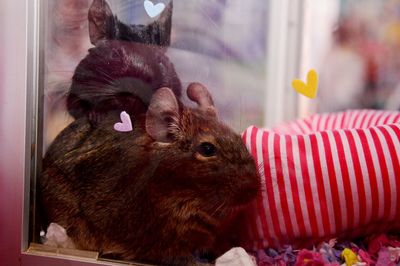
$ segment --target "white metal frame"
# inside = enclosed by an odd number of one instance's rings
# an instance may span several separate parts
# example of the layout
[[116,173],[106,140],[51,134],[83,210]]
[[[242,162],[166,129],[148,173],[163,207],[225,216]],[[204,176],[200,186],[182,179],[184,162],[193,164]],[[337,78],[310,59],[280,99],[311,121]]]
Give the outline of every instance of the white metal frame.
[[300,99],[297,93],[291,87],[291,81],[296,78],[300,78],[300,70],[302,43],[302,37],[304,17],[304,0],[270,0],[269,11],[269,20],[267,44],[266,90],[265,120],[264,123],[266,127],[271,127],[279,123],[297,118],[299,115],[299,105]]

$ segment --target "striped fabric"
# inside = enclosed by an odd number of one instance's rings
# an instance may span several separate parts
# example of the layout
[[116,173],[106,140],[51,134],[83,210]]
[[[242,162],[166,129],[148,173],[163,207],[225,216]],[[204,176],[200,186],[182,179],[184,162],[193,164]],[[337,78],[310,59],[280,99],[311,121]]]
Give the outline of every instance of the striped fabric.
[[250,126],[243,135],[246,145],[259,166],[263,189],[261,195],[253,207],[254,215],[249,217],[248,248],[253,249],[263,248],[269,246],[275,247],[285,244],[304,245],[334,237],[354,237],[373,232],[385,231],[396,228],[400,230],[400,123],[400,113],[367,110],[330,114],[315,115],[306,119],[287,124],[282,127],[266,130]]
[[400,112],[371,110],[350,110],[344,112],[336,113],[316,114],[304,119],[299,119],[296,121],[284,124],[272,129],[273,132],[283,134],[307,134],[324,130],[347,129],[355,128],[360,129],[368,128],[372,126],[382,125],[400,122]]

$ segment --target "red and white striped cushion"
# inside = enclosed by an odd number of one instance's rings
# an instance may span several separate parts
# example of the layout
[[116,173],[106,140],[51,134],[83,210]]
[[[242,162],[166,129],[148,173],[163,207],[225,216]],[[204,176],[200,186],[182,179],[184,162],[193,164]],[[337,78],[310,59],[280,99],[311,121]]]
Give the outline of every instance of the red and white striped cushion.
[[368,128],[372,126],[382,125],[396,123],[400,122],[400,112],[377,110],[348,110],[348,111],[337,113],[332,113],[316,114],[304,119],[299,119],[293,122],[290,122],[271,129],[273,132],[283,134],[307,134],[324,130],[347,129],[357,128],[359,129]]
[[[248,248],[255,249],[286,244],[298,245],[333,237],[348,236],[353,237],[396,228],[400,229],[400,123],[400,113],[379,111],[362,110],[331,114],[315,115],[306,119],[287,124],[283,127],[270,130],[265,130],[250,126],[243,135],[246,145],[259,166],[263,189],[262,194],[253,206],[254,216],[249,218],[249,229]],[[279,134],[275,132],[286,132],[291,134]]]

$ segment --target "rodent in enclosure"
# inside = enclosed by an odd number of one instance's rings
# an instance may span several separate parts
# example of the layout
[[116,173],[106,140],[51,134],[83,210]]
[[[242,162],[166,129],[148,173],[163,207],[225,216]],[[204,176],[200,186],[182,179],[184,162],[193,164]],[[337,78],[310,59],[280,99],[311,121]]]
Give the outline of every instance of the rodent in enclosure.
[[[48,222],[54,222],[64,227],[77,248],[98,251],[103,255],[111,254],[117,258],[169,265],[191,265],[196,263],[195,254],[211,253],[217,256],[229,248],[229,240],[224,238],[223,234],[240,210],[256,197],[260,188],[260,181],[254,161],[239,136],[217,118],[212,99],[207,89],[199,83],[192,83],[187,90],[188,98],[198,103],[198,108],[186,107],[180,103],[170,88],[161,88],[155,91],[146,113],[132,117],[133,132],[117,132],[112,126],[119,121],[119,112],[109,112],[93,128],[86,117],[79,118],[62,131],[49,148],[43,162],[43,172],[39,182],[41,200]],[[234,228],[235,233],[245,228]]]
[[173,1],[168,4],[157,20],[148,25],[128,25],[121,22],[113,13],[105,0],[94,0],[89,9],[88,15],[90,40],[94,47],[90,49],[88,55],[80,62],[75,70],[67,99],[67,108],[69,112],[75,119],[85,116],[89,117],[92,124],[96,124],[101,117],[111,110],[123,110],[132,115],[145,112],[154,91],[162,87],[170,87],[178,98],[181,94],[181,83],[172,63],[165,53],[170,43]]
[[[135,260],[166,265],[179,265],[194,264],[198,255],[208,253],[215,257],[231,247],[231,237],[241,230],[232,222],[237,214],[258,195],[260,182],[254,160],[237,134],[218,119],[211,95],[203,85],[196,83],[189,85],[187,91],[188,98],[198,104],[197,108],[186,107],[181,102],[181,83],[165,52],[170,36],[172,1],[155,22],[147,26],[128,26],[118,21],[104,0],[94,0],[89,10],[89,28],[91,41],[95,46],[76,68],[67,102],[68,110],[76,120],[61,132],[50,146],[43,161],[42,173],[39,182],[39,193],[45,221],[56,223],[65,228],[77,248],[98,251],[102,255],[127,260]],[[114,129],[114,124],[120,121],[120,114],[124,110],[131,116],[133,127],[132,132],[119,132]]]

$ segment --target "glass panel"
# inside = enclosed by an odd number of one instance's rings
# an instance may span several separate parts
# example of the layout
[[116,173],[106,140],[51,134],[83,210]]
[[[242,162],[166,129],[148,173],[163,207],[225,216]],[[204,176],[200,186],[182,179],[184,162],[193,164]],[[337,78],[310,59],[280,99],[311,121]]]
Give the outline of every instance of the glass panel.
[[[119,165],[124,159],[120,151],[107,158],[119,160],[95,166],[97,160],[104,160],[101,154],[91,157],[91,151],[97,144],[89,144],[92,135],[85,130],[89,128],[99,132],[96,128],[108,119],[109,113],[125,111],[129,113],[133,124],[144,115],[153,94],[161,87],[169,86],[178,97],[180,84],[182,88],[181,104],[195,108],[194,98],[203,97],[197,102],[210,117],[215,115],[210,101],[201,93],[194,92],[190,98],[186,94],[186,88],[193,82],[200,82],[208,89],[213,98],[219,119],[231,127],[237,133],[234,138],[241,146],[234,151],[245,149],[238,135],[251,124],[264,125],[265,96],[268,7],[269,1],[248,0],[174,1],[172,10],[168,0],[157,1],[163,7],[159,10],[147,0],[60,0],[56,1],[44,0],[42,4],[41,47],[41,79],[43,98],[43,136],[39,136],[44,156],[43,173],[39,173],[38,192],[40,206],[33,206],[36,212],[35,228],[40,227],[32,237],[37,243],[30,246],[32,252],[46,252],[93,258],[97,253],[68,252],[68,248],[96,246],[92,243],[74,243],[65,237],[63,229],[51,223],[46,214],[50,208],[53,215],[63,215],[72,212],[71,205],[80,207],[89,203],[92,216],[105,215],[116,219],[108,226],[118,228],[121,212],[130,212],[114,206],[115,198],[103,192],[94,191],[98,184],[84,183],[90,179],[93,171],[100,171],[100,175],[120,176],[119,182],[125,182],[124,172],[125,166]],[[200,161],[215,154],[215,147],[207,141],[202,141],[190,157],[200,156]],[[109,260],[120,259],[119,254],[113,254],[113,248],[120,250],[118,240],[107,239],[107,249],[99,251],[101,258]],[[169,140],[170,135],[157,139],[159,131],[152,136],[146,124],[147,134],[161,142]],[[101,194],[104,200],[91,206],[91,196]],[[146,164],[154,164],[157,170],[160,158],[145,158]],[[114,123],[115,131],[124,131],[127,124]],[[116,193],[115,184],[109,184],[110,194]],[[219,138],[229,137],[232,131],[221,133]],[[67,234],[76,234],[66,222]],[[172,13],[172,25],[169,30],[169,9]],[[147,167],[135,168],[137,172],[146,172]],[[72,219],[89,214],[74,213]],[[41,246],[42,243],[61,248],[57,249]],[[80,130],[84,130],[88,138],[81,138]],[[85,218],[77,218],[82,224],[86,224]],[[159,123],[173,123],[162,118]],[[168,95],[163,94],[160,99],[164,100]],[[184,181],[181,185],[185,187],[189,181]],[[129,182],[118,189],[130,186]],[[95,230],[96,224],[87,227]],[[82,235],[94,233],[89,230]],[[48,225],[52,229],[45,233]],[[153,17],[151,12],[159,13]],[[132,117],[134,113],[141,117]],[[90,156],[94,161],[87,160]]]
[[[265,79],[267,18],[267,2],[249,1],[245,3],[241,1],[212,0],[204,2],[194,1],[181,1],[174,3],[171,38],[171,45],[167,52],[168,58],[172,61],[184,88],[191,82],[196,81],[204,83],[210,90],[214,98],[220,117],[238,131],[244,130],[248,125],[255,124],[262,125],[264,120],[263,116],[264,104],[263,100]],[[45,1],[47,15],[43,33],[46,39],[44,50],[45,63],[45,121],[44,132],[45,136],[44,149],[48,146],[58,133],[72,120],[65,108],[65,97],[71,83],[71,78],[76,66],[87,53],[88,49],[93,46],[89,41],[87,15],[91,0],[62,0],[60,1]],[[129,24],[146,24],[154,21],[146,13],[143,7],[143,1],[109,0],[110,7],[122,22]]]

